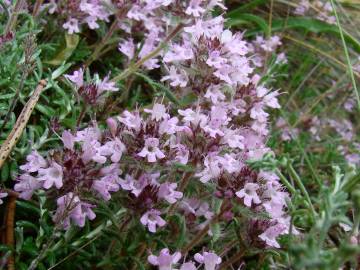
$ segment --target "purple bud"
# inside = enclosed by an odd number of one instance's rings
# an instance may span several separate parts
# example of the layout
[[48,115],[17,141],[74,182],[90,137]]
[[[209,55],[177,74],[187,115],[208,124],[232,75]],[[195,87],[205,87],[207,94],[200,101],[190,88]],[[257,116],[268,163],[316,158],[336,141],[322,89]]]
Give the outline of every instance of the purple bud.
[[218,198],[223,198],[223,195],[221,191],[217,191],[213,194]]
[[350,237],[350,243],[353,245],[358,245],[358,241],[357,237],[353,235],[353,236]]
[[232,198],[234,195],[232,191],[230,190],[228,190],[224,192],[225,198]]
[[232,220],[234,216],[232,212],[231,211],[227,211],[222,215],[224,216],[222,216],[225,221],[230,221]]
[[108,118],[106,121],[107,124],[109,129],[112,136],[115,137],[116,135],[118,125],[117,124],[116,120],[113,118]]

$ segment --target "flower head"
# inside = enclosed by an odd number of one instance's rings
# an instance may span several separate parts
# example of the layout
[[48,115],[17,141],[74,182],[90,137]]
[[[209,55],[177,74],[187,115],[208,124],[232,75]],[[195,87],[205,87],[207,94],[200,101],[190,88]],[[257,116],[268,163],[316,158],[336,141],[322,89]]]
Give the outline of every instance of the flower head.
[[23,165],[20,166],[20,169],[27,172],[31,173],[39,171],[39,169],[47,167],[47,163],[45,159],[35,150],[34,151],[33,151],[26,157],[27,163]]
[[168,203],[173,204],[179,199],[180,199],[183,197],[183,193],[175,190],[177,186],[177,183],[169,183],[167,182],[160,185],[158,194],[159,198],[164,198]]
[[53,161],[49,167],[45,169],[42,169],[44,168],[39,169],[39,180],[44,181],[43,186],[46,190],[50,188],[54,185],[59,189],[63,186],[63,168],[59,164],[54,161]]
[[175,264],[179,261],[181,257],[181,253],[179,252],[175,252],[174,254],[170,254],[170,253],[169,249],[165,248],[161,250],[159,256],[151,255],[148,256],[148,260],[150,264],[154,265],[159,267],[159,270],[170,270],[174,269],[172,268],[173,264]]
[[262,202],[261,201],[257,193],[255,192],[259,189],[259,185],[255,183],[246,183],[243,189],[239,190],[241,191],[236,192],[236,196],[240,198],[244,198],[244,204],[249,207],[251,207],[252,203],[258,204]]
[[150,232],[155,233],[156,231],[157,226],[161,227],[165,226],[166,222],[164,219],[162,219],[160,215],[161,213],[160,211],[153,209],[152,209],[143,214],[143,215],[140,220],[140,221],[143,225],[148,227],[148,229]]
[[202,263],[204,264],[205,268],[205,270],[215,270],[216,265],[220,264],[222,260],[221,259],[219,256],[212,252],[203,252],[202,254],[198,253],[195,254],[194,258],[197,262]]
[[148,161],[149,162],[156,162],[157,159],[161,159],[165,157],[164,153],[159,149],[159,139],[155,138],[147,138],[145,141],[145,145],[141,152],[140,151],[137,155],[145,158],[146,156]]

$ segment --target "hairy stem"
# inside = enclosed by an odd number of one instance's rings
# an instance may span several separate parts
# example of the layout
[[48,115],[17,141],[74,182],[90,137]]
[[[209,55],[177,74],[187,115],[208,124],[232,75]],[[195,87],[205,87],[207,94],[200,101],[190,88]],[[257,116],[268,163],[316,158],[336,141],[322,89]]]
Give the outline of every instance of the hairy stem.
[[216,216],[212,218],[202,230],[198,232],[190,243],[184,247],[181,251],[182,254],[186,254],[188,252],[199,243],[200,243],[202,239],[206,236],[211,225],[217,222],[222,215],[229,209],[229,205],[228,205],[227,201],[224,201],[220,211]]
[[36,17],[38,14],[40,7],[44,1],[45,0],[36,0],[36,2],[33,9],[33,14],[32,12],[33,17]]
[[317,215],[313,205],[311,201],[311,199],[307,191],[298,174],[297,174],[295,170],[290,163],[288,163],[288,167],[289,171],[297,185],[298,185],[305,198],[308,203],[314,219],[316,215]]
[[116,16],[108,31],[105,36],[101,39],[100,43],[98,43],[94,51],[85,63],[85,68],[90,66],[92,62],[96,60],[99,56],[101,51],[107,44],[109,40],[113,35],[117,27],[120,20],[124,18],[124,17],[127,13],[129,9],[129,7],[127,7],[122,9],[121,9],[119,13]]
[[16,25],[17,20],[19,12],[22,7],[24,3],[24,0],[17,0],[13,11],[12,12],[9,19],[4,32],[5,35],[13,31]]

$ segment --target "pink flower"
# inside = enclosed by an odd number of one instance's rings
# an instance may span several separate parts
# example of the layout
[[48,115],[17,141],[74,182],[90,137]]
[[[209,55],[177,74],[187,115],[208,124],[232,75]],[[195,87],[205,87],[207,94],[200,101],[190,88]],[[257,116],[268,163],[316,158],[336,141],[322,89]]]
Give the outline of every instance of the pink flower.
[[108,118],[106,121],[106,123],[110,132],[113,137],[115,137],[117,132],[118,125],[117,121],[113,118]]
[[178,128],[177,124],[179,121],[180,120],[176,117],[173,117],[169,119],[165,119],[160,123],[159,130],[159,134],[166,134],[170,135],[175,134],[178,130],[179,126]]
[[169,118],[169,114],[165,112],[167,111],[164,105],[163,104],[155,103],[152,109],[144,109],[144,111],[150,114],[151,114],[151,119],[157,121],[159,121],[163,119],[167,119]]
[[186,86],[188,82],[188,78],[186,72],[185,72],[182,70],[181,69],[179,74],[177,70],[174,66],[171,66],[170,68],[169,75],[163,77],[161,80],[162,81],[171,80],[170,85],[174,87],[178,86],[183,87],[185,87]]
[[164,219],[162,219],[160,215],[161,213],[160,211],[153,209],[152,209],[143,214],[143,215],[140,220],[141,223],[145,226],[147,226],[149,231],[153,233],[157,232],[156,231],[156,227],[158,226],[161,227],[165,226],[166,223]]
[[125,179],[121,179],[120,178],[119,183],[122,189],[130,191],[137,197],[139,195],[146,184],[140,183],[140,181],[136,181],[132,176],[127,174],[125,177]]
[[101,146],[99,150],[101,156],[111,156],[111,161],[115,163],[119,162],[123,154],[126,150],[126,146],[121,142],[119,138],[114,138],[114,139],[105,143],[105,145]]
[[115,192],[119,190],[119,184],[117,183],[118,177],[113,175],[108,175],[103,177],[99,180],[96,180],[93,182],[92,189],[96,191],[100,194],[103,199],[107,201],[110,200],[111,196],[110,192]]
[[204,264],[205,268],[205,270],[215,270],[216,266],[216,265],[220,264],[222,260],[221,259],[219,256],[212,252],[203,252],[202,254],[198,253],[197,252],[194,256],[194,259],[198,262]]
[[43,186],[46,189],[48,189],[54,185],[55,185],[57,189],[60,189],[63,185],[63,170],[61,166],[53,160],[51,164],[48,168],[44,169],[43,168],[39,169],[39,180],[44,181]]
[[86,218],[93,220],[96,216],[92,209],[94,206],[90,204],[81,201],[79,197],[75,195],[71,192],[70,192],[65,195],[57,199],[57,209],[54,218],[53,218],[55,222],[59,222],[63,225],[64,229],[68,229],[70,226],[70,220],[80,227],[84,227]]
[[47,167],[47,163],[45,159],[35,150],[34,150],[26,157],[27,163],[23,165],[20,166],[21,171],[22,170],[30,173],[39,171],[39,169]]
[[[158,42],[156,40],[156,34],[154,33],[152,33],[148,35],[144,42],[144,44],[141,49],[138,56],[140,57],[138,58],[142,58],[144,57],[154,50],[156,47]],[[146,61],[143,65],[146,68],[150,70],[156,68],[160,67],[158,63],[158,59],[154,58],[151,59]]]
[[64,75],[64,77],[68,79],[72,82],[79,88],[84,85],[84,78],[83,80],[84,73],[82,68],[78,69],[80,70],[74,71],[75,72],[71,75]]
[[186,9],[185,13],[189,15],[193,15],[194,17],[198,17],[206,10],[200,6],[200,2],[201,4],[202,0],[191,0],[187,9]]
[[119,51],[126,55],[130,60],[134,58],[135,50],[135,46],[133,40],[134,39],[127,39],[129,40],[125,40],[121,43],[119,43],[119,48],[118,46]]
[[183,264],[182,264],[180,268],[180,270],[195,270],[197,269],[194,263],[192,262],[187,262]]
[[149,138],[145,139],[145,145],[141,152],[140,151],[137,155],[145,158],[146,156],[148,161],[149,162],[156,162],[157,159],[161,159],[165,157],[164,153],[159,149],[159,139],[155,138]]
[[179,252],[175,252],[175,253],[171,255],[170,252],[168,248],[165,248],[161,250],[159,256],[151,255],[148,256],[148,262],[151,264],[159,267],[159,270],[173,270],[172,266],[175,264],[179,261],[181,257],[181,253]]
[[5,192],[0,192],[0,205],[3,204],[2,198],[4,198],[8,196],[9,195]]
[[250,115],[251,118],[259,121],[260,122],[266,122],[269,114],[264,111],[263,108],[263,103],[256,103],[251,110]]
[[79,22],[78,20],[74,18],[70,18],[67,22],[63,24],[63,28],[68,30],[68,32],[69,34],[78,33],[80,32],[79,26]]
[[158,193],[158,197],[161,198],[165,199],[168,203],[173,204],[179,199],[180,199],[183,197],[183,193],[175,190],[177,187],[177,183],[171,183],[165,182],[160,185]]
[[240,131],[239,130],[235,130],[227,129],[224,131],[224,135],[222,139],[224,142],[225,143],[229,145],[229,147],[234,148],[244,149],[244,136],[240,135]]
[[242,56],[246,55],[249,51],[249,49],[247,45],[247,42],[242,40],[242,34],[237,33],[233,35],[231,31],[229,30],[224,30],[221,36],[221,42],[224,44],[224,48],[228,51],[233,54],[236,54]]
[[259,238],[263,240],[269,246],[277,248],[280,248],[280,246],[276,239],[279,235],[286,233],[287,229],[287,227],[283,224],[279,223],[273,226],[272,226],[265,230],[265,232],[260,235],[259,234]]
[[219,106],[212,106],[211,111],[210,117],[210,121],[203,128],[204,131],[208,133],[211,137],[216,138],[217,135],[222,136],[224,135],[223,131],[221,130],[223,126],[228,124],[230,118],[227,117],[227,111],[223,108]]
[[[105,154],[109,154],[109,155],[113,154],[113,152],[109,153],[110,152],[106,151],[103,153],[101,144],[97,140],[93,140],[91,141],[85,141],[82,146],[83,153],[82,156],[82,160],[86,163],[90,162],[91,160],[96,162],[100,164],[104,164],[107,160]],[[114,155],[117,159],[119,156]],[[116,154],[119,155],[119,153]]]
[[134,129],[135,131],[139,131],[143,120],[140,116],[138,112],[134,112],[134,114],[126,110],[125,110],[122,115],[122,116],[117,117],[120,123],[124,124],[126,127],[130,129]]
[[99,140],[101,136],[101,132],[97,126],[95,125],[96,126],[89,127],[83,130],[77,132],[75,137],[75,141],[78,142],[85,142],[89,143],[90,142]]
[[62,133],[62,137],[61,138],[65,148],[66,148],[73,151],[74,149],[75,138],[70,131],[66,130]]
[[201,125],[199,126],[204,126],[207,122],[207,116],[201,113],[200,111],[200,107],[198,107],[196,111],[192,111],[194,110],[187,108],[189,109],[183,110],[179,109],[178,111],[179,115],[183,116],[183,121],[184,121],[186,125],[193,124],[194,126]]
[[281,40],[280,42],[280,37],[277,36],[273,36],[266,40],[265,40],[261,37],[259,35],[256,39],[256,41],[264,51],[268,52],[272,52],[275,51],[278,46],[282,44]]
[[188,163],[190,153],[189,149],[185,146],[181,144],[178,144],[171,147],[173,148],[171,149],[175,149],[176,153],[175,160],[180,163],[185,165],[186,164]]
[[209,66],[217,68],[221,68],[227,61],[227,59],[222,57],[221,56],[219,51],[212,51],[211,53],[210,51],[209,57],[206,62]]
[[213,179],[217,179],[222,171],[221,167],[221,158],[212,153],[205,157],[204,164],[205,168],[200,172],[195,175],[195,176],[200,177],[200,181],[203,183],[207,183],[209,181]]
[[163,56],[163,61],[166,63],[180,61],[188,60],[193,59],[194,55],[194,54],[189,44],[177,45],[179,44],[172,44],[169,51],[165,53],[164,58]]
[[192,34],[194,39],[197,40],[202,36],[204,36],[207,38],[214,39],[215,37],[219,37],[223,31],[223,27],[224,19],[222,16],[217,16],[219,17],[212,18],[208,20],[197,19],[194,25],[184,27],[184,32]]
[[263,98],[263,102],[269,107],[273,108],[278,109],[281,107],[279,103],[277,97],[280,94],[276,91],[274,91],[268,94]]
[[97,18],[92,16],[87,16],[84,20],[88,25],[90,29],[95,29],[99,28],[99,24],[97,22]]
[[97,84],[99,93],[100,94],[104,91],[110,91],[112,92],[120,90],[115,86],[115,82],[111,81],[110,82],[109,75],[108,75],[101,81]]
[[266,202],[262,204],[264,207],[267,213],[273,218],[277,218],[282,217],[284,213],[283,209],[285,205],[285,200],[282,200],[280,197],[279,199],[274,197],[270,199],[272,200]]
[[43,182],[38,179],[34,177],[29,174],[22,174],[17,178],[17,182],[14,187],[14,190],[20,193],[19,197],[25,200],[29,200],[32,196],[35,190],[39,189],[43,187]]
[[199,200],[195,198],[185,198],[187,199],[183,199],[180,203],[181,208],[188,214],[193,214],[198,217],[204,217],[208,220],[212,218],[214,216],[213,212],[209,210],[210,208],[208,203],[206,202],[202,202]]
[[210,88],[209,88],[204,96],[206,98],[210,99],[213,104],[216,104],[220,102],[221,101],[225,100],[226,96],[220,91],[218,87],[212,87]]
[[295,14],[304,16],[307,11],[308,11],[310,7],[310,3],[309,0],[301,0],[297,7],[296,6],[296,10],[294,12]]
[[237,192],[236,191],[236,196],[240,198],[244,198],[244,204],[249,207],[251,207],[252,203],[258,204],[261,203],[260,199],[256,192],[259,188],[259,185],[255,183],[246,183],[244,187],[244,188]]

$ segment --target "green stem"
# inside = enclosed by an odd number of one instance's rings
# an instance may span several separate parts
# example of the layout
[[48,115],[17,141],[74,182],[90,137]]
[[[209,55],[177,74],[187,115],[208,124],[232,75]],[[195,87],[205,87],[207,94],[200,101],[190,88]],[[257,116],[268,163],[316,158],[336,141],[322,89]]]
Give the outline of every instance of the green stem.
[[101,52],[102,49],[107,45],[109,40],[112,36],[116,29],[120,20],[127,14],[128,8],[124,8],[117,14],[116,15],[114,20],[105,36],[104,36],[100,42],[96,47],[94,51],[88,59],[85,64],[85,68],[90,66],[92,62],[96,60],[99,56]]
[[40,9],[40,7],[44,1],[45,0],[36,0],[36,2],[33,9],[33,14],[32,12],[33,17],[36,17],[37,16]]
[[15,5],[14,9],[11,14],[8,22],[6,26],[5,31],[4,30],[5,35],[14,30],[17,21],[18,15],[20,10],[23,5],[23,1],[25,0],[17,0]]
[[309,205],[310,208],[313,216],[314,217],[317,215],[313,205],[311,201],[310,197],[306,189],[299,176],[296,172],[295,170],[289,162],[287,167],[290,173],[296,183],[299,187]]
[[293,196],[294,195],[297,193],[295,188],[292,185],[281,172],[279,169],[274,170],[279,177],[282,182],[290,192]]
[[350,75],[351,80],[354,90],[357,101],[358,107],[359,112],[360,110],[360,99],[359,94],[357,88],[355,79],[354,74],[351,63],[347,46],[345,40],[342,27],[341,27],[339,18],[336,10],[336,6],[334,2],[334,0],[330,0],[336,19],[337,25],[339,29],[340,35],[342,42],[346,59],[347,63],[348,71]]

